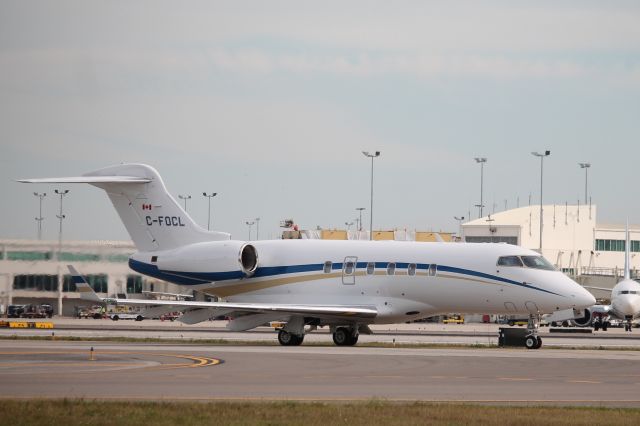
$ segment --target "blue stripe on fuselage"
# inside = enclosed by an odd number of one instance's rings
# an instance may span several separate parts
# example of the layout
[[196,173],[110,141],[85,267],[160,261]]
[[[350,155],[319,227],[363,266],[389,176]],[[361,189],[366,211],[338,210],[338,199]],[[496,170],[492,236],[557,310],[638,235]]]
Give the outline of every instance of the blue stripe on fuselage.
[[[182,285],[196,285],[210,282],[234,280],[244,278],[245,274],[241,271],[211,272],[194,272],[164,271],[160,270],[154,265],[138,261],[130,258],[129,263],[130,268],[145,275]],[[324,264],[306,264],[300,265],[262,267],[257,268],[251,278],[260,278],[299,273],[304,273],[324,270]],[[561,295],[532,285],[485,273],[456,267],[437,265],[437,272],[448,272],[482,278],[510,284],[555,295]],[[409,263],[397,262],[395,268],[407,270]],[[388,262],[375,262],[376,269],[386,269]],[[343,263],[332,263],[332,270],[342,270]],[[417,263],[417,270],[427,270],[430,265]],[[357,268],[362,269],[366,268],[367,262],[357,262]]]

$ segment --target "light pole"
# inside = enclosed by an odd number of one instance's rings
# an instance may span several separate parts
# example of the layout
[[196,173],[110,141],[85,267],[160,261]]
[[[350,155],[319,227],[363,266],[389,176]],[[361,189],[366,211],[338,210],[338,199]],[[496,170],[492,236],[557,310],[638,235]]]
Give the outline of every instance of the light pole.
[[46,193],[42,193],[34,192],[33,195],[39,197],[39,216],[35,218],[38,224],[38,240],[41,240],[42,236],[42,222],[44,219],[42,216],[42,204],[43,198],[47,195]]
[[585,169],[585,196],[584,201],[585,199],[585,206],[588,202],[588,170],[591,166],[591,164],[589,163],[578,163],[581,168]]
[[355,209],[359,212],[358,227],[358,228],[359,233],[362,229],[362,211],[367,209],[363,207],[359,207]]
[[483,157],[478,157],[474,158],[476,162],[480,164],[481,168],[480,194],[480,203],[475,206],[479,208],[479,218],[484,216],[483,215],[483,206],[484,208],[483,201],[483,169],[484,165],[487,161],[487,158]]
[[61,190],[55,189],[54,192],[60,196],[60,200],[59,215],[55,216],[59,219],[59,235],[58,254],[57,259],[59,262],[61,257],[62,237],[62,223],[66,216],[63,213],[63,197],[69,193],[69,190]]
[[259,229],[260,217],[256,217],[258,218],[255,218],[256,228],[256,240],[259,240]]
[[248,227],[249,231],[249,240],[251,240],[251,227],[256,223],[253,221],[247,221],[245,222]]
[[373,236],[372,230],[373,218],[373,188],[374,166],[374,158],[380,157],[380,151],[376,151],[375,153],[371,154],[366,151],[361,151],[365,156],[371,158],[371,175],[370,210],[370,236],[369,240],[372,240]]
[[351,231],[350,230],[350,227],[354,225],[354,222],[345,222],[345,224],[347,227],[347,232]]
[[184,201],[184,207],[185,213],[187,210],[187,200],[188,200],[192,198],[191,195],[178,195],[178,197]]
[[[217,193],[211,193],[210,195],[205,192],[203,192],[203,196],[208,198],[208,228],[206,229],[210,230],[211,214],[211,199],[217,195]],[[185,211],[186,209],[186,204],[185,206]]]
[[454,216],[454,218],[459,224],[459,234],[460,241],[462,238],[462,233],[461,226],[463,220],[464,222],[465,217],[463,216],[460,217]]
[[545,157],[550,155],[551,151],[547,150],[543,153],[533,152],[531,154],[537,157],[540,157],[541,164],[540,181],[540,227],[539,248],[540,254],[542,254],[542,243],[543,221],[543,161]]

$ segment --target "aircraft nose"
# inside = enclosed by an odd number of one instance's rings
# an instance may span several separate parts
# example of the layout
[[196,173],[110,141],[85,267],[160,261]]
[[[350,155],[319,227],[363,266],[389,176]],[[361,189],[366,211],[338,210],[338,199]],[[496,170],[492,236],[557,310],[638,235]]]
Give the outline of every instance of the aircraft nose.
[[623,296],[619,298],[615,302],[615,309],[623,315],[634,315],[637,309],[637,303],[629,297],[623,297],[627,295],[623,295]]
[[573,308],[580,309],[587,308],[592,306],[596,304],[595,297],[587,290],[579,284],[567,276],[563,276],[562,286],[567,290],[561,293],[569,296],[570,302]]
[[572,295],[574,298],[575,307],[580,308],[586,308],[592,306],[596,304],[596,300],[594,296],[588,291],[578,284],[574,283],[576,287],[575,291]]

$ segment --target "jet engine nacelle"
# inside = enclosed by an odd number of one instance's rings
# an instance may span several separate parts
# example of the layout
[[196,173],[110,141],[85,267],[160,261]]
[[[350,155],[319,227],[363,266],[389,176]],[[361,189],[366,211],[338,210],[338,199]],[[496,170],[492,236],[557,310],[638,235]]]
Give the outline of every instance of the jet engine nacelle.
[[251,276],[258,267],[258,254],[256,248],[251,244],[240,241],[213,241],[193,244],[164,252],[159,252],[155,263],[160,271],[199,273],[213,273],[242,271],[247,276]]
[[587,327],[591,325],[592,319],[592,313],[590,309],[586,308],[585,310],[584,308],[583,316],[578,318],[575,318],[571,320],[573,324],[574,325],[580,327]]

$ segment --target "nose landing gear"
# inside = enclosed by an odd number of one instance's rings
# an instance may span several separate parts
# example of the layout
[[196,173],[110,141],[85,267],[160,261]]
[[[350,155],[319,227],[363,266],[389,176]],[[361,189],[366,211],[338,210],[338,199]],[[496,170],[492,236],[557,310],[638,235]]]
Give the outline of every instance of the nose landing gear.
[[539,349],[542,345],[542,340],[538,334],[539,325],[541,317],[538,313],[537,315],[530,314],[528,321],[527,328],[528,332],[525,338],[525,345],[527,349]]

